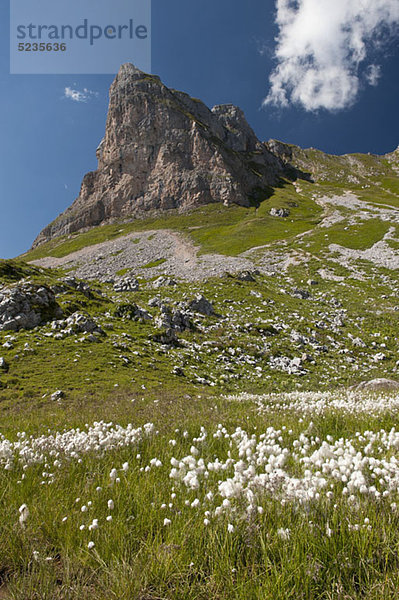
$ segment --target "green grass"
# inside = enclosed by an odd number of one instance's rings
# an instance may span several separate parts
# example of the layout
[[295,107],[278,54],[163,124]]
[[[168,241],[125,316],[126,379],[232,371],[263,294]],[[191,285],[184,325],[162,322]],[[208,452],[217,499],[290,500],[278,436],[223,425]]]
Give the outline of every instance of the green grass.
[[159,258],[161,259],[157,259],[146,264],[141,267],[143,269],[147,269],[162,265],[162,264],[166,262],[166,259],[164,258]]
[[116,275],[121,276],[123,276],[132,271],[131,270],[130,268],[125,268],[118,270],[116,273]]
[[[285,504],[261,491],[257,499],[264,513],[240,517],[240,503],[233,502],[238,512],[235,516],[211,517],[207,528],[203,522],[205,509],[221,504],[222,497],[210,502],[205,499],[206,491],[217,488],[217,480],[230,474],[211,473],[205,484],[193,491],[172,482],[169,476],[171,457],[185,457],[203,425],[208,432],[208,440],[197,444],[206,463],[216,457],[226,461],[228,450],[236,457],[227,440],[211,437],[220,422],[231,433],[239,425],[251,434],[259,435],[271,426],[280,429],[284,427],[297,437],[311,426],[309,418],[301,423],[291,412],[258,414],[251,402],[236,403],[210,396],[185,398],[169,394],[159,394],[156,404],[151,399],[113,394],[96,404],[65,405],[63,409],[70,427],[102,418],[125,425],[130,422],[137,426],[151,420],[160,434],[129,448],[111,451],[101,456],[83,455],[80,461],[65,462],[58,468],[40,465],[0,472],[2,518],[0,524],[0,562],[3,597],[18,600],[80,598],[94,600],[138,598],[152,600],[163,598],[187,600],[214,598],[221,600],[262,598],[275,600],[341,598],[386,600],[398,597],[397,516],[389,507],[392,498],[379,504],[359,495],[356,505],[352,507],[342,498],[335,503]],[[312,434],[315,438],[351,436],[357,431],[388,429],[399,424],[396,415],[383,415],[381,419],[327,416],[313,419]],[[40,409],[40,416],[18,413],[8,435],[36,424],[36,434],[55,430],[59,421],[60,405]],[[31,512],[24,528],[18,524],[19,508],[26,501]],[[363,523],[367,516],[372,530],[350,531],[348,524]],[[55,474],[53,483],[42,485],[44,469]],[[163,466],[143,471],[154,456],[161,460]],[[117,467],[121,483],[111,485],[109,473]],[[99,528],[91,533],[87,528],[93,518],[99,519]],[[279,538],[279,528],[290,529],[289,539]],[[186,505],[196,498],[201,502],[197,509]],[[227,532],[227,525],[234,518],[235,532]],[[116,507],[109,511],[106,504],[111,497]],[[120,469],[126,460],[130,464],[127,473]],[[89,502],[93,503],[86,514],[80,510]],[[171,520],[169,527],[163,524],[165,516]],[[87,546],[93,540],[96,546],[90,551]],[[113,516],[112,522],[105,521],[108,514]],[[327,527],[333,532],[326,536]]]
[[313,232],[304,238],[309,245],[307,249],[317,255],[321,252],[327,249],[329,244],[336,244],[348,248],[356,250],[364,250],[369,248],[382,239],[391,226],[389,222],[378,220],[380,219],[371,219],[361,222],[355,225],[351,225],[345,220],[335,224],[327,228],[320,228],[317,232]]
[[[184,233],[200,246],[203,253],[216,252],[234,256],[255,246],[268,244],[276,240],[290,238],[311,228],[319,221],[321,209],[315,202],[303,196],[298,196],[290,183],[276,189],[271,197],[261,203],[258,208],[247,208],[235,206],[228,207],[218,204],[212,204],[182,215],[176,214],[159,218],[136,220],[130,223],[122,223],[97,227],[81,234],[73,234],[67,238],[57,238],[23,255],[23,260],[35,260],[47,256],[62,257],[88,246],[116,238],[129,233],[158,229],[170,229]],[[289,207],[291,215],[286,219],[272,217],[268,214],[272,207]]]

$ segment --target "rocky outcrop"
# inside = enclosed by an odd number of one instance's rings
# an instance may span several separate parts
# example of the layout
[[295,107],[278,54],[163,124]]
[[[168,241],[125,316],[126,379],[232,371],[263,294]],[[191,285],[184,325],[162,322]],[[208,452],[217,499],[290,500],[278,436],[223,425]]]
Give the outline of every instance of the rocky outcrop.
[[31,284],[21,284],[10,288],[6,287],[0,289],[0,330],[18,331],[21,329],[32,329],[37,326],[61,317],[62,315],[62,310],[55,300],[54,292],[46,286],[42,286]]
[[146,74],[129,64],[122,65],[110,89],[110,99],[105,135],[97,150],[98,168],[84,177],[79,196],[68,209],[42,231],[34,242],[34,247],[52,238],[122,218],[132,218],[170,209],[183,211],[212,202],[248,206],[265,198],[270,192],[270,187],[278,183],[286,167],[285,161],[273,153],[272,148],[259,141],[239,108],[232,105],[219,105],[210,110],[200,101],[186,94],[166,87],[158,77]]

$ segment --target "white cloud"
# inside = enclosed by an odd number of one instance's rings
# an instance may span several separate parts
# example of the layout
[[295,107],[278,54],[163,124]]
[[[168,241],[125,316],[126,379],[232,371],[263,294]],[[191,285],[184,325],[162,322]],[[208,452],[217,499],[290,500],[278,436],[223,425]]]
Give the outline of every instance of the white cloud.
[[371,64],[368,67],[365,74],[367,82],[372,86],[377,86],[378,84],[379,79],[381,75],[381,69],[380,65]]
[[89,101],[93,97],[97,97],[98,93],[94,91],[84,88],[82,91],[74,89],[70,87],[65,87],[64,94],[64,98],[66,98],[76,102],[85,102]]
[[325,109],[332,111],[350,107],[356,99],[363,82],[376,86],[380,75],[380,67],[374,64],[367,65],[367,56],[383,45],[384,39],[397,33],[397,26],[399,22],[399,0],[276,0],[277,15],[276,20],[279,30],[275,55],[277,64],[269,79],[271,89],[263,104],[272,104],[283,107],[291,104],[297,104],[310,111]]

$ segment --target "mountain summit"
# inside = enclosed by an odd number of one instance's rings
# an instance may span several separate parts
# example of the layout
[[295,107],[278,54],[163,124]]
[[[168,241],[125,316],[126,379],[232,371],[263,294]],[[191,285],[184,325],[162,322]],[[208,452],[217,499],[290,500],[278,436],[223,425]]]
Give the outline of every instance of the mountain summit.
[[182,211],[215,202],[247,206],[266,197],[272,186],[277,184],[286,167],[284,163],[265,143],[259,141],[239,108],[230,104],[214,106],[210,111],[204,103],[182,92],[170,89],[163,84],[159,77],[142,72],[131,63],[122,65],[110,89],[110,98],[105,135],[97,150],[98,166],[96,171],[87,173],[83,180],[79,196],[69,208],[43,230],[34,242],[36,246],[54,237],[67,234],[119,218],[126,218],[171,209]]

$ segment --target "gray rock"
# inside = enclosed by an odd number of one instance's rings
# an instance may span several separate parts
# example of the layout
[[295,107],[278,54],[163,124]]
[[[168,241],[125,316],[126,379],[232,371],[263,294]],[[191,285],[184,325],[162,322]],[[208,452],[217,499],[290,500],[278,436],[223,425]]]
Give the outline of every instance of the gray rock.
[[77,291],[82,293],[89,298],[93,296],[93,293],[90,287],[86,282],[77,280],[75,277],[70,276],[63,279],[63,282],[67,288],[71,288]]
[[302,299],[309,299],[311,296],[311,294],[306,290],[295,288],[292,292],[292,296]]
[[119,292],[139,291],[139,283],[136,278],[126,277],[122,279],[121,279],[114,283],[113,287],[114,291]]
[[115,311],[114,316],[121,318],[126,318],[138,321],[148,321],[152,319],[152,315],[151,315],[144,309],[140,307],[134,303],[127,304],[120,304]]
[[179,376],[185,376],[185,374],[182,368],[178,366],[174,366],[172,372],[172,374]]
[[270,210],[270,214],[271,216],[285,218],[289,216],[290,214],[290,210],[286,208],[271,208]]
[[182,332],[193,327],[189,314],[183,311],[179,310],[172,310],[169,306],[162,304],[161,307],[161,314],[155,320],[155,325],[161,328],[170,329],[178,332]]
[[62,320],[54,321],[51,326],[53,330],[57,330],[67,335],[82,333],[105,335],[103,330],[93,318],[87,314],[78,312],[75,312],[66,319]]
[[12,287],[2,287],[0,294],[0,330],[18,331],[22,329],[32,329],[37,326],[61,317],[62,315],[62,309],[56,302],[54,293],[49,287],[32,284],[19,284]]
[[155,296],[148,301],[148,305],[151,307],[159,307],[162,305],[162,301],[160,297],[159,296]]
[[280,370],[289,374],[300,375],[300,376],[305,375],[307,371],[303,368],[302,364],[302,360],[299,356],[292,359],[286,356],[279,356],[277,357],[271,356],[269,360],[269,364],[272,369]]
[[152,282],[152,287],[155,289],[166,286],[176,286],[177,282],[173,279],[168,277],[163,276],[159,276],[156,280]]
[[376,378],[376,379],[365,381],[351,387],[350,389],[358,391],[375,391],[379,392],[384,391],[395,391],[399,390],[399,382],[391,379],[383,378]]
[[2,370],[4,372],[8,372],[9,368],[9,366],[5,359],[2,357],[0,357],[0,370]]
[[157,332],[151,336],[151,339],[156,342],[159,343],[166,345],[174,345],[177,343],[177,339],[176,332],[172,329],[168,329],[166,330]]
[[189,302],[188,307],[191,311],[202,314],[207,316],[214,315],[215,313],[212,303],[206,299],[203,295],[197,295],[193,300]]
[[252,272],[247,270],[245,271],[243,271],[237,274],[237,279],[239,279],[241,281],[255,282],[256,280]]

